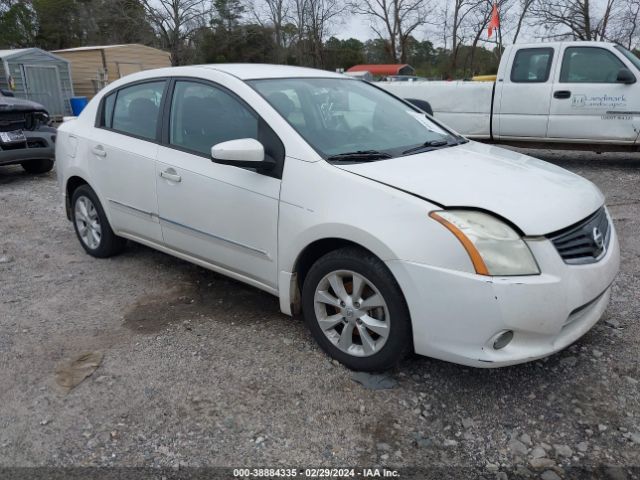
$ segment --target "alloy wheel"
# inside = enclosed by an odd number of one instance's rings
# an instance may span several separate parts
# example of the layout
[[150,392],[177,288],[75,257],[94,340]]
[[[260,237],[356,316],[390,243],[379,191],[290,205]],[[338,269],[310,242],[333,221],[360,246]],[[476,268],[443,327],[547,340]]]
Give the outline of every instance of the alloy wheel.
[[74,212],[76,226],[80,237],[82,241],[89,249],[94,250],[98,248],[100,244],[102,236],[102,229],[98,213],[96,208],[92,201],[87,197],[83,195],[76,200]]
[[347,354],[359,357],[367,357],[378,353],[383,347],[389,337],[390,329],[390,319],[389,310],[382,295],[372,282],[362,275],[352,271],[341,270],[330,272],[320,281],[316,288],[314,299],[314,306],[316,319],[325,336],[338,348]]

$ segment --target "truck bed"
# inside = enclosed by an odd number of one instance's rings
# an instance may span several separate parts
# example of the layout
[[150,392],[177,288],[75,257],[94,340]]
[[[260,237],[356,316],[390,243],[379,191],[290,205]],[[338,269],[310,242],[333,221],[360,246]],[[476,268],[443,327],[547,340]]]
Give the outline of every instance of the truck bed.
[[426,100],[430,103],[436,118],[465,136],[477,139],[490,139],[491,108],[494,84],[490,82],[444,81],[418,81],[416,82],[378,82],[376,85],[402,98]]

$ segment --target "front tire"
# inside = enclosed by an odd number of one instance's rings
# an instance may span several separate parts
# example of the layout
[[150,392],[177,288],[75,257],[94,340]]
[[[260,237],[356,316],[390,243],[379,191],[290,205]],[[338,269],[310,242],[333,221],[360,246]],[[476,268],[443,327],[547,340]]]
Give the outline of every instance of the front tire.
[[95,192],[87,185],[82,185],[75,190],[72,196],[71,206],[72,220],[77,236],[83,248],[88,254],[98,258],[105,258],[121,253],[126,244],[126,240],[115,235],[110,226],[107,218]]
[[350,247],[331,252],[322,257],[312,266],[305,279],[302,296],[304,318],[315,340],[328,354],[352,370],[367,371],[381,371],[394,367],[412,348],[412,338],[409,312],[399,286],[383,262],[365,250]]
[[27,161],[21,163],[22,168],[28,173],[33,174],[39,174],[46,173],[52,170],[54,163],[54,161],[50,159],[40,159]]

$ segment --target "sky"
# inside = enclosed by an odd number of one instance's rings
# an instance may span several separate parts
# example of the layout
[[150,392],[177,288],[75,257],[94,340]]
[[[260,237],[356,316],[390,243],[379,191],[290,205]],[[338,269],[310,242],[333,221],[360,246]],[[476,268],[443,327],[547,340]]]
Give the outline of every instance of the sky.
[[[354,15],[350,15],[341,24],[332,26],[331,33],[336,37],[340,39],[356,38],[363,41],[377,37],[370,27],[370,23],[365,16]],[[413,36],[419,40],[429,39],[437,46],[442,46],[442,35],[437,31],[436,27],[431,27],[431,31],[420,30]],[[542,40],[536,37],[534,29],[525,25],[518,40],[518,44],[527,42],[536,43]],[[604,8],[606,0],[591,0],[592,15],[597,16]],[[434,0],[434,3],[442,8],[447,1],[451,2],[452,0]],[[510,29],[516,26],[510,25],[506,25],[503,21],[503,29]],[[484,42],[484,46],[492,45]],[[484,38],[487,38],[485,33]]]

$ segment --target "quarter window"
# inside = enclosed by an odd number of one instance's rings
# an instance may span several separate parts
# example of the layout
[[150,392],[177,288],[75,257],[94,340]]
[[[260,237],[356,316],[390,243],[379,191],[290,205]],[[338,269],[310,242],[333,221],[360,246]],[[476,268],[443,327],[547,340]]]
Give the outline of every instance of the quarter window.
[[108,128],[112,128],[113,114],[116,96],[116,93],[112,93],[104,98],[103,103],[103,107],[100,114],[102,116],[99,120],[99,126]]
[[259,140],[258,135],[259,120],[246,106],[233,96],[221,89],[206,84],[188,81],[176,81],[172,102],[169,133],[169,144],[209,156],[211,151],[211,147],[222,142],[245,138],[251,138]]
[[517,52],[514,61],[511,74],[511,81],[515,83],[544,83],[548,81],[550,73],[553,57],[553,48],[532,48],[530,49],[522,49]]
[[569,47],[565,51],[560,78],[560,83],[616,83],[619,71],[626,66],[612,53],[602,48],[594,47]]
[[[113,130],[145,139],[152,140],[157,139],[157,131],[160,108],[165,87],[165,81],[157,81],[125,87],[118,91],[111,126]],[[105,112],[108,106],[105,102]]]

